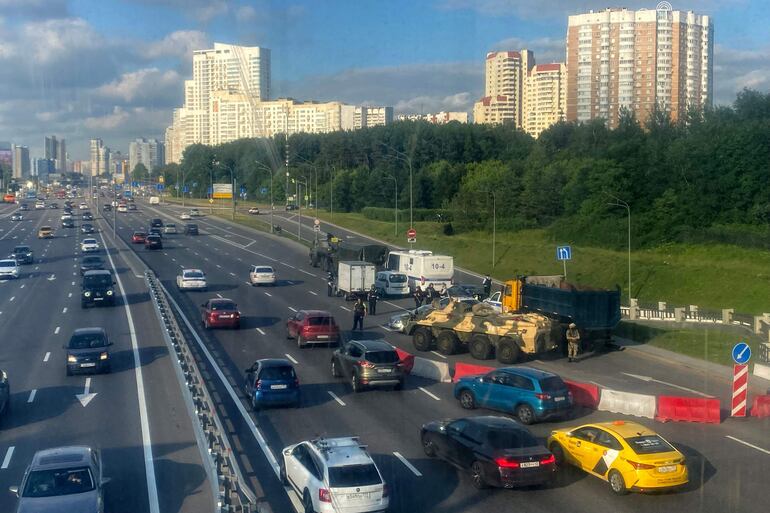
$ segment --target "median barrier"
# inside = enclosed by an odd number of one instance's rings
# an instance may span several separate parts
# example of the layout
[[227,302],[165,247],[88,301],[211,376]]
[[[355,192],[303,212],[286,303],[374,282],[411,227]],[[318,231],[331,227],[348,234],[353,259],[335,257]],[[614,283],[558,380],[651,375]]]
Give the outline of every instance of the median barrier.
[[758,377],[763,378],[770,381],[770,366],[756,363],[755,362],[753,370],[753,374]]
[[493,367],[464,363],[460,362],[457,362],[454,367],[453,382],[457,382],[458,379],[465,376],[485,374],[496,369]]
[[656,420],[663,422],[672,421],[682,421],[704,423],[721,423],[720,404],[719,399],[711,398],[702,398],[667,396],[658,396]]
[[656,397],[654,396],[624,392],[608,389],[601,389],[600,399],[598,407],[598,410],[653,419],[655,417],[656,405]]
[[405,374],[410,374],[412,370],[414,365],[414,361],[415,357],[411,354],[398,348],[395,348],[399,358],[400,363],[403,365]]
[[770,395],[761,395],[759,396],[755,396],[752,404],[751,411],[751,417],[758,417],[762,418],[766,417],[770,417]]
[[565,383],[573,396],[573,401],[575,405],[596,409],[599,403],[600,395],[600,390],[598,386],[593,384],[564,380]]
[[414,357],[414,362],[411,373],[412,375],[443,382],[451,382],[451,378],[448,364],[444,362],[439,362],[420,357]]

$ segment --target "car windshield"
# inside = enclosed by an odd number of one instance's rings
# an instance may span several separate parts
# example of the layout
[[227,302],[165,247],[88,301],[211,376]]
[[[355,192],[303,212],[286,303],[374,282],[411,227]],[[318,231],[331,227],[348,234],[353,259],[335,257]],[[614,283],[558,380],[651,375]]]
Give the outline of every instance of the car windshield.
[[25,246],[22,246],[14,248],[14,253],[26,253],[30,251],[30,248]]
[[97,241],[94,239],[84,239],[83,242],[83,244],[97,244]]
[[390,283],[403,283],[407,282],[407,276],[403,274],[393,274],[389,276],[389,279]]
[[397,363],[399,359],[397,352],[392,350],[379,350],[375,351],[367,351],[365,355],[365,359],[371,363],[390,364]]
[[558,392],[566,390],[567,386],[561,378],[557,376],[553,376],[541,379],[540,380],[540,386],[543,392]]
[[626,441],[636,454],[650,454],[670,452],[675,450],[671,445],[658,435],[643,435],[639,436],[626,438]]
[[94,481],[88,467],[81,468],[59,469],[51,469],[34,471],[29,474],[26,484],[22,493],[22,497],[39,498],[83,493],[95,490]]
[[231,302],[212,302],[211,305],[211,311],[233,311],[237,309],[236,304]]
[[279,367],[268,367],[262,370],[259,376],[260,379],[271,380],[292,380],[296,378],[295,370],[290,366],[281,366]]
[[307,318],[307,324],[310,326],[331,326],[335,324],[335,320],[331,317],[325,316],[311,316]]
[[6,260],[2,260],[4,261],[0,261],[0,267],[16,267],[16,262],[14,261]]
[[522,429],[490,429],[487,434],[487,440],[490,446],[494,449],[515,449],[529,447],[534,447],[540,445],[536,438],[526,431]]
[[382,483],[380,476],[374,464],[361,464],[357,465],[350,465],[329,467],[328,471],[329,475],[329,486],[335,488],[343,488],[378,485]]
[[187,271],[183,274],[185,278],[198,279],[203,279],[205,274],[199,271]]
[[102,259],[99,257],[84,257],[82,261],[83,264],[91,265],[98,264],[102,264]]
[[112,285],[112,276],[108,274],[97,274],[95,275],[88,275],[84,277],[83,282],[83,286],[86,288],[103,287],[107,287]]
[[256,273],[272,273],[274,272],[272,268],[270,267],[257,267],[255,270]]
[[72,349],[84,349],[106,347],[106,339],[102,333],[88,333],[86,334],[76,334],[71,337],[68,348]]

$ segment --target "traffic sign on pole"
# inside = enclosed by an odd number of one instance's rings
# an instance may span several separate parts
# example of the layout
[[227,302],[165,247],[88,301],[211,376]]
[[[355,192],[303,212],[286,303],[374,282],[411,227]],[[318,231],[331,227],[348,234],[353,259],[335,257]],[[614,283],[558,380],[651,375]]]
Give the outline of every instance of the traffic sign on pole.
[[183,185],[183,192],[185,193],[189,193],[190,191],[189,186],[185,185],[184,187]]
[[406,233],[407,237],[407,242],[410,243],[415,243],[417,234],[416,230],[414,228],[410,228]]
[[314,232],[320,232],[320,225],[316,224],[313,226]]
[[733,417],[746,417],[746,411],[748,387],[748,378],[749,370],[747,364],[734,364],[731,415]]
[[314,225],[316,226],[320,226],[320,219],[316,218],[314,220]]
[[732,350],[732,357],[735,363],[735,364],[742,365],[748,363],[751,356],[751,349],[749,345],[745,342],[740,342],[735,345]]
[[571,260],[571,246],[566,245],[564,246],[557,246],[556,254],[557,260],[562,261]]

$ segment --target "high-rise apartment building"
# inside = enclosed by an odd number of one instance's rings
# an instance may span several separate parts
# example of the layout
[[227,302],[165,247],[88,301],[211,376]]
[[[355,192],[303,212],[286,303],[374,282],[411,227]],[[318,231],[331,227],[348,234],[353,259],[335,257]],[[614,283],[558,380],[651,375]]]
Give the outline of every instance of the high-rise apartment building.
[[66,144],[65,139],[57,140],[56,136],[44,137],[44,158],[50,160],[54,163],[55,172],[63,173],[67,171],[67,165]]
[[512,124],[517,128],[522,127],[524,86],[528,73],[535,64],[534,54],[530,51],[525,49],[521,51],[511,51],[489,52],[486,57],[485,66],[485,96],[474,105],[474,122],[479,123],[504,124]]
[[550,126],[565,119],[566,111],[566,67],[564,63],[547,63],[533,66],[526,79],[524,88],[522,128],[533,137],[537,137]]
[[655,108],[666,110],[674,121],[682,116],[690,106],[701,108],[713,104],[713,21],[709,16],[674,10],[668,2],[660,2],[655,10],[608,9],[569,17],[567,36],[567,121],[585,121],[598,118],[606,119],[611,127],[617,126],[620,111],[624,108],[634,112],[639,120],[644,122]]
[[437,113],[421,114],[401,114],[397,116],[397,121],[425,121],[434,124],[445,124],[454,121],[461,123],[469,123],[469,116],[468,112],[452,111],[442,111]]
[[137,164],[142,163],[150,172],[160,167],[165,163],[164,150],[164,143],[154,139],[139,138],[129,143],[129,168],[133,171]]
[[377,126],[382,126],[390,124],[393,122],[393,107],[377,106],[362,106],[360,107],[355,107],[354,114],[354,124],[353,128],[358,129]]
[[13,145],[13,157],[12,178],[19,180],[26,180],[31,174],[29,149],[27,146]]
[[93,176],[98,176],[109,172],[110,168],[110,149],[104,145],[102,139],[98,138],[90,139],[90,171]]

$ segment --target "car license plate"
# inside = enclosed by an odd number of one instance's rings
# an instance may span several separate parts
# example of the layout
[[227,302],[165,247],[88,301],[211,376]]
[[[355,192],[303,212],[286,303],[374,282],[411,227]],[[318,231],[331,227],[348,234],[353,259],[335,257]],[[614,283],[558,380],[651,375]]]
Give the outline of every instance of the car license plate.
[[370,495],[370,493],[366,492],[367,493],[360,492],[362,493],[352,493],[346,494],[346,496],[347,500],[352,501],[360,501],[365,499],[369,499]]
[[667,466],[662,466],[657,468],[658,473],[666,473],[675,472],[677,469],[677,465],[669,465]]
[[560,402],[565,400],[565,397],[555,397],[554,400],[556,402]]
[[84,363],[80,364],[81,367],[86,368],[95,367],[96,365],[97,364],[92,362],[90,363]]
[[391,369],[385,368],[381,368],[377,370],[379,374],[380,373],[384,374],[386,373],[390,373],[391,371]]
[[520,467],[523,468],[528,468],[539,467],[540,463],[537,461],[533,461],[531,462],[524,462],[520,463]]
[[94,301],[101,301],[105,298],[101,297],[94,297]]
[[226,319],[228,319],[232,317],[230,314],[222,314],[224,315],[220,315],[219,318]]
[[327,335],[318,335],[318,339],[327,339],[330,337]]
[[288,385],[284,384],[278,384],[276,385],[271,385],[271,387],[270,388],[274,390],[286,389]]

